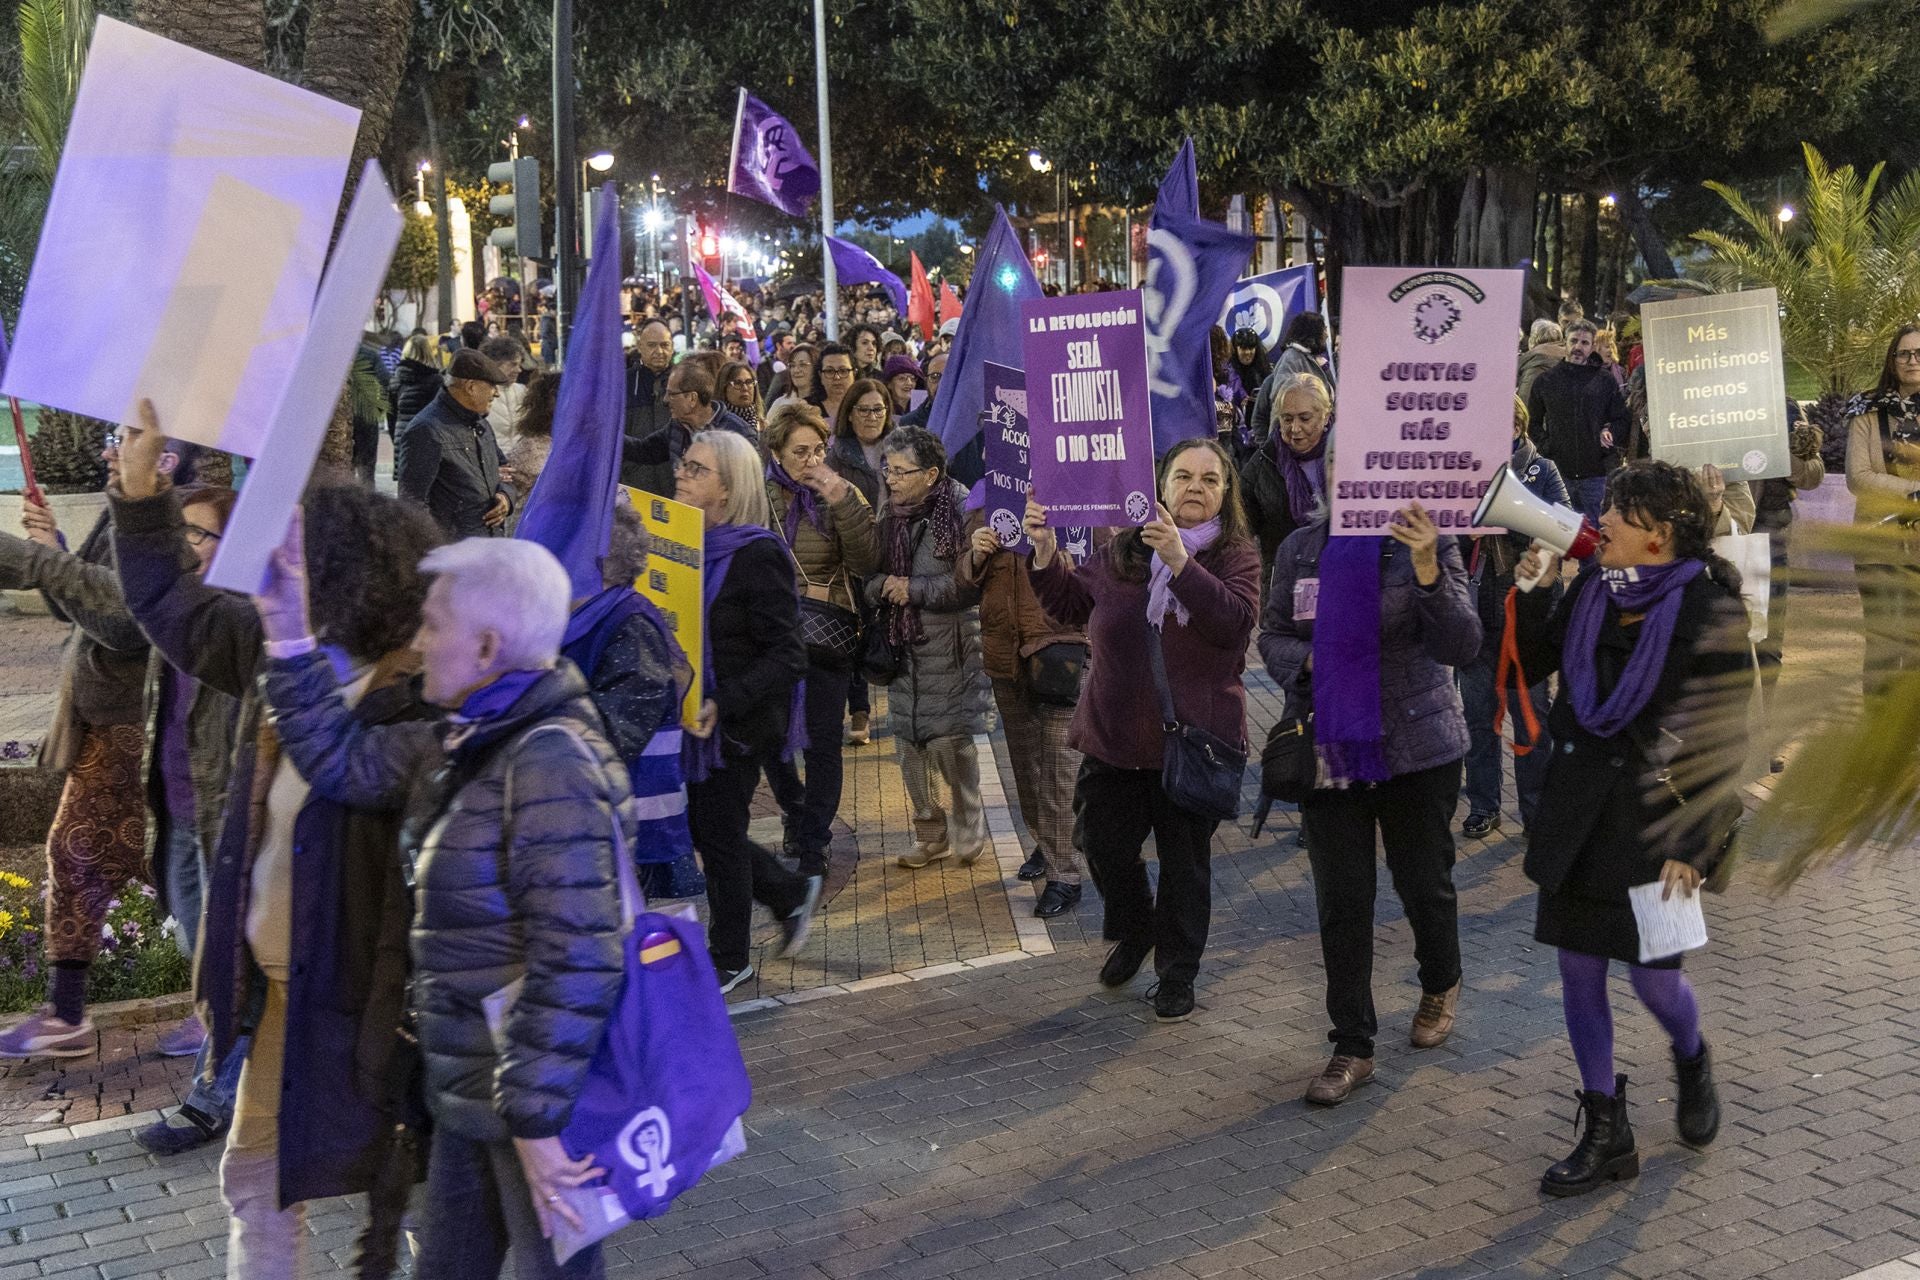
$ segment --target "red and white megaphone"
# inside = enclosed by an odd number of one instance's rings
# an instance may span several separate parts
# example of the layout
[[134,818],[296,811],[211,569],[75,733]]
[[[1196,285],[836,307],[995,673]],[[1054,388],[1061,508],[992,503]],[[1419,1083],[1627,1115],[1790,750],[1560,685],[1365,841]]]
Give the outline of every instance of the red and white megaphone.
[[[1569,559],[1583,560],[1597,550],[1599,533],[1574,509],[1545,501],[1532,493],[1508,465],[1500,467],[1472,517],[1474,526],[1502,528],[1529,536],[1537,544]],[[1522,593],[1533,590],[1545,574],[1528,579],[1516,578],[1516,585]]]

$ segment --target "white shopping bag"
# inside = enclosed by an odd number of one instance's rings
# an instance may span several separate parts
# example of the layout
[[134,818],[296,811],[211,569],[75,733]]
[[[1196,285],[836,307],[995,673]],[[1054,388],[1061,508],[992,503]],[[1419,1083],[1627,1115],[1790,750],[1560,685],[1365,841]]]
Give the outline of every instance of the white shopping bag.
[[1757,644],[1767,636],[1771,570],[1770,537],[1763,533],[1740,533],[1736,524],[1734,533],[1713,539],[1712,550],[1733,565],[1740,573],[1742,582],[1741,593],[1750,618],[1749,639]]

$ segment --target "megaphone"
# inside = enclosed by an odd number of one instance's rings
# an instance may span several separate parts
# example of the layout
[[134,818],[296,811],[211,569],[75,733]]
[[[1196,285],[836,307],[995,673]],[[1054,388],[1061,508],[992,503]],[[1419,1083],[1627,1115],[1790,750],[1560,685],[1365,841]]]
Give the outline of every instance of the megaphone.
[[[1597,550],[1599,533],[1576,510],[1543,500],[1530,491],[1508,465],[1498,470],[1473,515],[1474,526],[1502,528],[1529,536],[1536,545],[1542,545],[1561,556],[1582,560]],[[1528,579],[1516,578],[1516,586],[1524,593],[1537,586],[1544,574]]]

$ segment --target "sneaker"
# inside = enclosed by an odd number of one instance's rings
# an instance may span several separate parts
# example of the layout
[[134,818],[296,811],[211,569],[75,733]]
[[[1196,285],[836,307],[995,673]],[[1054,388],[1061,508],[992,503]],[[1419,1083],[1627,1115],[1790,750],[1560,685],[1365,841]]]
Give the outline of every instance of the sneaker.
[[1441,993],[1423,993],[1410,1029],[1410,1043],[1414,1048],[1422,1049],[1437,1047],[1447,1039],[1455,1023],[1461,983],[1457,981],[1450,989]]
[[1077,905],[1082,895],[1082,887],[1078,884],[1069,884],[1057,881],[1048,881],[1036,904],[1033,913],[1037,918],[1048,919],[1061,915]]
[[723,995],[728,994],[754,976],[755,970],[749,962],[745,967],[737,969],[716,968],[716,973],[719,981],[720,991]]
[[95,1052],[97,1045],[95,1028],[90,1018],[83,1016],[79,1024],[70,1023],[56,1016],[48,1005],[0,1035],[0,1058],[81,1057]]
[[797,872],[804,877],[820,877],[824,879],[828,864],[828,856],[825,851],[803,850],[797,855]]
[[1311,1082],[1305,1096],[1305,1102],[1322,1106],[1333,1106],[1344,1102],[1356,1088],[1371,1081],[1375,1075],[1373,1058],[1360,1058],[1336,1053],[1320,1074]]
[[1152,945],[1122,942],[1115,945],[1099,972],[1099,980],[1104,987],[1117,988],[1125,985],[1133,979],[1152,950]]
[[789,958],[796,954],[804,945],[810,932],[811,922],[819,901],[825,877],[819,875],[808,876],[805,896],[802,903],[780,922],[784,940],[779,954],[780,958]]
[[1464,836],[1477,839],[1484,838],[1500,827],[1502,819],[1498,813],[1488,814],[1471,813],[1464,822],[1461,829]]
[[1175,979],[1162,979],[1147,993],[1154,1006],[1156,1020],[1163,1022],[1185,1021],[1193,1013],[1195,1006],[1192,982]]
[[226,1132],[228,1124],[209,1117],[191,1105],[184,1104],[157,1121],[136,1131],[133,1139],[145,1150],[158,1156],[169,1156],[198,1148],[221,1138]]
[[870,742],[870,713],[857,711],[851,714],[847,742],[851,746],[864,746]]
[[912,853],[902,855],[896,860],[899,866],[910,869],[921,869],[933,863],[951,857],[951,851],[943,837],[939,843],[917,842]]
[[196,1014],[190,1014],[177,1025],[157,1037],[156,1046],[158,1053],[164,1057],[184,1057],[196,1055],[207,1038],[207,1032]]
[[1023,863],[1017,873],[1019,880],[1028,882],[1045,878],[1048,870],[1048,862],[1044,851],[1037,847],[1034,851]]

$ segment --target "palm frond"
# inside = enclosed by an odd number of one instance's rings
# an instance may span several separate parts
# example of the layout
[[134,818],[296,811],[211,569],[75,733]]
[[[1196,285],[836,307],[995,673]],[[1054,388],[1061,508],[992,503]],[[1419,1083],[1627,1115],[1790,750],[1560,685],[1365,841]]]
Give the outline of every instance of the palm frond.
[[19,103],[27,137],[34,147],[36,166],[44,180],[50,182],[57,167],[84,67],[94,21],[92,0],[21,0],[18,22],[22,58]]

